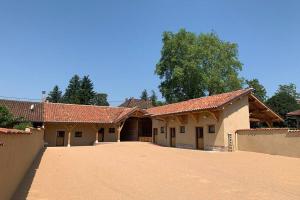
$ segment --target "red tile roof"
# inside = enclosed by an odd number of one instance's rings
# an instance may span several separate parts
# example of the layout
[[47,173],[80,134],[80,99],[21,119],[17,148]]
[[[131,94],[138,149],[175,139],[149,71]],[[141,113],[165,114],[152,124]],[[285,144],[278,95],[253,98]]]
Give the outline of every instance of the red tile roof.
[[0,134],[30,134],[30,132],[20,130],[14,129],[0,128]]
[[89,123],[113,123],[120,115],[124,115],[132,110],[132,108],[112,107],[104,106],[82,105],[73,104],[51,103],[44,103],[44,122],[66,122]]
[[138,99],[132,98],[128,98],[130,99],[126,99],[125,102],[124,102],[118,107],[131,107],[129,108],[137,107],[143,109],[147,109],[153,107],[151,100]]
[[21,101],[9,100],[0,99],[0,106],[3,106],[7,108],[14,117],[22,117],[27,120],[33,122],[42,122],[43,120],[43,114],[42,103],[38,102]]
[[254,90],[250,88],[251,89],[243,89],[231,92],[221,94],[193,99],[177,103],[170,104],[162,106],[150,108],[146,110],[150,115],[155,116],[173,114],[186,112],[195,111],[214,109],[217,109],[221,107],[235,99],[245,95],[249,94]]
[[300,116],[300,110],[298,110],[288,113],[287,112],[287,116]]

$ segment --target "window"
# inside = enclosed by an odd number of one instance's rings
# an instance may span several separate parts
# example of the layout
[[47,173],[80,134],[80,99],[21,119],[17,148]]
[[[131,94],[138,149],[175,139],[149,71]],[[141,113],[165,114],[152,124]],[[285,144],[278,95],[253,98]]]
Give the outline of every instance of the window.
[[180,133],[185,133],[185,126],[180,126]]
[[77,131],[76,133],[75,131],[75,137],[82,137],[82,132]]
[[115,128],[109,128],[109,133],[115,133]]
[[208,128],[208,132],[211,133],[215,133],[215,125],[209,125]]
[[153,128],[153,134],[156,135],[157,135],[158,131],[158,129],[157,128]]
[[160,132],[163,133],[164,133],[164,127],[161,127]]

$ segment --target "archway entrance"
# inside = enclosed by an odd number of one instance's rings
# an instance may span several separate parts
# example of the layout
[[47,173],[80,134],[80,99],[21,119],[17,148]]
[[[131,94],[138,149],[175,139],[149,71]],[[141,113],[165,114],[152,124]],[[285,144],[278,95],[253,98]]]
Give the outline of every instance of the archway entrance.
[[138,141],[139,139],[139,137],[152,137],[152,122],[151,118],[145,117],[141,118],[137,117],[128,117],[130,118],[126,119],[125,123],[121,131],[120,136],[120,141]]

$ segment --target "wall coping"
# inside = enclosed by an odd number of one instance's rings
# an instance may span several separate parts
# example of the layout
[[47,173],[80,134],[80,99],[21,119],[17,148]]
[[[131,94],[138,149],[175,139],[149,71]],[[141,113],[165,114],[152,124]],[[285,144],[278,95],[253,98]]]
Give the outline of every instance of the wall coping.
[[[289,129],[287,128],[254,128],[250,129],[240,129],[235,132],[244,131],[263,131],[276,130],[289,131]],[[299,131],[297,130],[292,130],[295,131]]]
[[0,134],[28,134],[26,135],[32,134],[32,130],[43,130],[40,128],[26,128],[25,132],[24,130],[12,129],[4,128],[0,128]]

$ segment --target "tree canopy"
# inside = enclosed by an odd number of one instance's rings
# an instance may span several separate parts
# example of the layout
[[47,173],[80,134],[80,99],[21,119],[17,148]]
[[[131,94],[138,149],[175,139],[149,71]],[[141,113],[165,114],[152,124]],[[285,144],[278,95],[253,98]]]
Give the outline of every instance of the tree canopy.
[[154,90],[152,90],[151,93],[151,95],[149,99],[150,99],[153,106],[156,106],[158,104],[158,100],[156,99],[158,99],[156,94]]
[[246,84],[247,84],[249,88],[253,88],[255,91],[254,90],[254,95],[260,99],[260,100],[265,101],[267,100],[267,93],[265,87],[261,84],[260,83],[258,79],[254,79],[250,80],[246,80]]
[[287,93],[294,98],[296,98],[294,99],[300,98],[300,94],[297,91],[296,85],[292,83],[288,84],[279,85],[279,87],[277,91],[277,93],[279,93],[283,92]]
[[296,100],[294,96],[293,96],[288,92],[284,90],[281,90],[282,87],[280,85],[279,88],[277,92],[269,99],[266,101],[267,105],[280,115],[285,118],[287,113],[290,112],[300,109],[300,106],[298,105]]
[[160,61],[157,63],[155,73],[160,77],[161,81],[159,88],[168,103],[176,102],[208,95],[217,94],[234,90],[242,87],[243,79],[239,77],[239,73],[242,69],[242,64],[238,59],[238,51],[237,44],[228,42],[222,40],[214,33],[196,35],[183,29],[181,29],[178,33],[164,32],[163,37],[163,44]]
[[53,89],[48,95],[46,99],[50,102],[56,103],[60,102],[73,104],[96,105],[101,105],[105,106],[109,105],[108,101],[107,100],[107,94],[103,93],[98,93],[94,91],[93,83],[89,76],[85,76],[81,79],[78,75],[74,75],[70,80],[64,94],[60,91],[58,86],[56,85]]
[[144,100],[148,100],[149,98],[148,93],[146,89],[144,89],[141,94],[140,98]]
[[60,91],[59,87],[56,85],[55,85],[52,91],[49,93],[47,98],[46,99],[47,101],[55,103],[58,103],[62,101],[62,91]]

